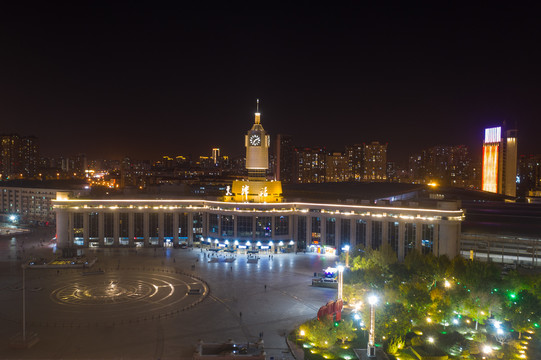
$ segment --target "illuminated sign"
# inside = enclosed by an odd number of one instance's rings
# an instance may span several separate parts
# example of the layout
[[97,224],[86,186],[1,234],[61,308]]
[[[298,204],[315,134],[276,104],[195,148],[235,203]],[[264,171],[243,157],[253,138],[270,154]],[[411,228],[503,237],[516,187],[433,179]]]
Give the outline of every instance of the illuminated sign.
[[485,136],[484,143],[497,143],[501,141],[501,127],[496,127],[492,128],[486,128],[485,131]]
[[499,145],[486,145],[486,143],[483,147],[483,158],[482,181],[482,190],[497,193],[498,190],[497,186],[498,178],[498,163]]

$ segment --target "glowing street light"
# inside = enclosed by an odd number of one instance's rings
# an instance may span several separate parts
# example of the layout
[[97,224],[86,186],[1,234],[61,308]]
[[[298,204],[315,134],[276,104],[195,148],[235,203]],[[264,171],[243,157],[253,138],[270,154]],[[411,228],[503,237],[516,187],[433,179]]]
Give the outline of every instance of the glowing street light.
[[371,295],[370,297],[369,295],[368,301],[370,305],[370,326],[368,343],[367,350],[367,356],[370,357],[376,357],[375,338],[375,306],[378,301],[378,299],[375,295]]
[[343,249],[346,253],[346,267],[349,267],[349,253],[350,247],[349,245],[345,245],[343,248]]

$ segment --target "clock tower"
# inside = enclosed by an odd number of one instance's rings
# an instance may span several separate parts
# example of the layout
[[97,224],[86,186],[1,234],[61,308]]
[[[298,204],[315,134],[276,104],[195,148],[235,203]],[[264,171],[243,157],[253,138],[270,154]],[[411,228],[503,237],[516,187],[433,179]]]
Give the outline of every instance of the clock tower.
[[248,180],[234,180],[231,187],[227,186],[226,192],[223,198],[224,201],[265,203],[282,201],[282,187],[280,181],[266,180],[266,172],[269,166],[268,155],[268,151],[270,144],[270,137],[265,131],[260,123],[259,102],[258,98],[254,124],[245,136],[246,160],[246,168],[248,172]]
[[246,168],[248,171],[248,175],[250,179],[259,180],[264,180],[266,177],[266,171],[268,168],[268,151],[270,144],[270,136],[266,134],[265,130],[260,123],[259,100],[257,98],[257,109],[255,115],[255,120],[252,127],[245,136],[246,158]]

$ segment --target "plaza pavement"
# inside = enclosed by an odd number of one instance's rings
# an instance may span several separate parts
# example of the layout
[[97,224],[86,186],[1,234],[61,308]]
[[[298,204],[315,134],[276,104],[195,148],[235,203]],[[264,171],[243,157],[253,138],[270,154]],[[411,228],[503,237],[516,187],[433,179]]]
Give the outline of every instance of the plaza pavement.
[[[21,260],[33,257],[55,257],[49,242],[55,230],[41,228],[31,233],[0,237],[0,359],[188,359],[192,357],[194,346],[199,339],[208,342],[224,342],[231,338],[238,343],[256,342],[262,332],[268,360],[272,357],[277,360],[293,358],[285,340],[285,335],[301,323],[316,316],[318,308],[336,297],[336,289],[310,287],[312,274],[336,263],[337,257],[312,254],[277,254],[270,258],[262,254],[258,263],[248,263],[245,255],[238,255],[234,262],[208,262],[208,252],[197,249],[136,249],[86,249],[86,255],[99,257],[94,269],[101,268],[106,274],[83,277],[80,270],[26,270],[27,332],[36,332],[41,340],[30,349],[10,349],[9,338],[22,330],[22,279]],[[155,301],[148,297],[119,304],[95,304],[87,305],[64,303],[54,298],[59,291],[79,282],[92,282],[97,284],[117,278],[120,285],[129,284],[135,276],[146,287],[162,282],[170,282],[163,288],[176,290],[161,294],[161,285],[154,286],[160,299]],[[210,292],[201,302],[196,303],[200,296],[184,296],[186,286],[194,286],[183,273],[200,279],[209,286]]]

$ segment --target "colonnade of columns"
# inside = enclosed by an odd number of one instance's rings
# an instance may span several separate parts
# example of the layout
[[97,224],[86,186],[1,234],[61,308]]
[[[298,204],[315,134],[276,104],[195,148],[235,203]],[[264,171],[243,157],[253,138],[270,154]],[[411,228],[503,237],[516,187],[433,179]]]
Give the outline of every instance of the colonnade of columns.
[[[418,251],[422,251],[422,224],[433,224],[432,250],[435,255],[442,255],[455,256],[459,249],[458,242],[460,231],[459,222],[452,222],[428,221],[420,219],[394,219],[340,215],[316,214],[294,214],[287,212],[282,215],[288,217],[288,234],[278,236],[274,234],[276,227],[276,217],[281,214],[265,215],[271,217],[272,235],[271,239],[255,239],[258,240],[293,240],[296,251],[299,242],[304,242],[308,246],[317,240],[319,244],[333,246],[340,252],[340,248],[344,243],[355,247],[364,238],[366,247],[372,247],[374,238],[380,240],[382,244],[390,243],[391,236],[396,236],[397,256],[399,260],[403,260],[405,256],[406,228],[407,223],[415,224],[415,247]],[[82,238],[84,246],[88,246],[90,242],[97,242],[99,246],[106,246],[106,241],[110,241],[107,245],[118,246],[123,245],[134,246],[136,242],[142,242],[144,246],[164,246],[164,241],[169,237],[173,243],[179,243],[179,228],[185,224],[180,224],[180,214],[187,214],[186,218],[187,226],[186,235],[188,244],[193,243],[194,233],[194,213],[187,211],[176,212],[156,211],[121,211],[94,209],[90,211],[69,211],[71,209],[57,208],[57,239],[59,247],[69,247],[75,243],[74,228],[74,216],[82,213]],[[209,234],[209,215],[217,213],[205,211],[200,213],[202,217],[202,236],[206,238],[210,236],[220,239],[226,239],[233,240],[238,238],[238,214],[232,215],[233,225],[233,236],[222,236],[222,222],[218,221],[218,233]],[[97,237],[90,237],[90,213],[97,214]],[[105,214],[113,214],[113,230],[111,236],[106,236],[105,225]],[[142,213],[143,222],[143,229],[142,234],[136,234],[135,227],[135,213]],[[330,240],[327,235],[327,219],[334,219],[334,244],[330,244]],[[150,225],[150,217],[152,213],[157,214],[157,236],[151,236]],[[127,229],[127,238],[121,236],[121,225],[120,214],[127,214]],[[165,219],[167,213],[172,215],[172,234],[165,232]],[[256,223],[258,214],[242,214],[245,218],[251,215],[253,239],[255,238]],[[299,239],[299,228],[301,222],[299,218],[304,218],[305,228],[305,239]],[[364,220],[364,234],[357,234],[357,220]],[[314,218],[319,218],[319,238],[313,236],[317,229],[313,228]],[[389,234],[389,227],[390,223],[398,223],[398,233]],[[342,224],[349,220],[349,233],[345,226],[346,235],[342,236]],[[382,228],[379,234],[372,234],[376,230],[375,226]],[[126,233],[124,228],[122,233]]]

